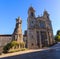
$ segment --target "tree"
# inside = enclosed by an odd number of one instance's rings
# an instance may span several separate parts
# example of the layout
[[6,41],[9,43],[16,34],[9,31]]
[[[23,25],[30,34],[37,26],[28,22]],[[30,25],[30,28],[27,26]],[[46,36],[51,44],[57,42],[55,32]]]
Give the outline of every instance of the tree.
[[58,42],[60,42],[60,30],[58,30],[56,36],[55,35],[55,40]]
[[57,33],[57,35],[60,35],[60,30],[58,30]]

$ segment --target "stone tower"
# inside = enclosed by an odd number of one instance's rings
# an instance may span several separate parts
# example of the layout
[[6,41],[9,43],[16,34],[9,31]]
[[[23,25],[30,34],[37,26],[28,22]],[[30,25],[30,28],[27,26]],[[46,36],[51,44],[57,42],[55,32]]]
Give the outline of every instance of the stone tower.
[[39,48],[46,47],[53,44],[54,43],[53,32],[51,23],[48,12],[45,10],[43,14],[43,16],[41,16],[35,17],[35,9],[34,11],[33,7],[31,7],[28,9],[28,13],[27,24],[27,44],[28,48],[33,48],[31,49],[35,48]]
[[36,33],[34,28],[35,28],[34,24],[35,26],[35,20],[36,22],[35,17],[35,9],[34,11],[33,7],[30,7],[28,11],[28,15],[27,22],[27,36],[28,40],[27,41],[28,43],[27,44],[28,48],[33,48],[31,49],[36,48],[36,37],[35,33]]
[[19,16],[16,20],[16,25],[12,36],[12,40],[14,40],[18,42],[23,42],[23,38],[22,31],[21,25],[22,27],[22,21],[20,17]]

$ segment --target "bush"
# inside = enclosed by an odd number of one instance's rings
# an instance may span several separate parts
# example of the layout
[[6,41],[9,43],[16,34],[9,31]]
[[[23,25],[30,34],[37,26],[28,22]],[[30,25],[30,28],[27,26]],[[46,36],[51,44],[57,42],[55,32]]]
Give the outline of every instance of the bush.
[[[14,50],[14,49],[18,49],[23,48],[25,47],[25,43],[24,42],[20,42],[18,43],[17,41],[13,41],[9,43],[5,46],[4,45],[3,52],[6,53],[11,49]],[[25,49],[21,49],[23,50]],[[13,51],[13,52],[14,52],[15,51]]]
[[6,53],[7,53],[10,48],[12,48],[12,47],[11,43],[8,43],[5,47],[4,45],[3,52]]
[[22,48],[20,49],[16,49],[12,50],[12,49],[8,52],[11,53],[21,51],[23,51],[28,50],[26,48]]
[[60,42],[60,35],[56,35],[55,38],[56,41]]

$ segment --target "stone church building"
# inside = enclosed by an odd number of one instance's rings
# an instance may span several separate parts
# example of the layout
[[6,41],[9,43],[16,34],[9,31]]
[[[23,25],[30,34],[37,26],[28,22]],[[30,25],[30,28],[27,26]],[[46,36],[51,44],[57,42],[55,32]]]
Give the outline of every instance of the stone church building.
[[48,12],[46,11],[43,12],[43,16],[39,17],[41,16],[36,17],[35,14],[35,9],[34,11],[33,7],[31,7],[28,9],[28,13],[27,24],[27,29],[24,33],[24,34],[23,36],[22,31],[21,27],[22,29],[21,25],[22,27],[22,22],[21,18],[18,17],[16,20],[16,24],[13,34],[8,34],[4,35],[6,34],[0,35],[0,51],[2,51],[2,50],[5,45],[13,40],[17,41],[18,42],[23,42],[24,40],[25,44],[25,48],[26,47],[30,49],[33,49],[46,47],[53,44],[54,43],[53,32],[52,26],[51,23]]
[[35,14],[35,9],[34,11],[33,7],[31,7],[28,9],[28,13],[27,24],[27,29],[24,34],[24,40],[27,44],[26,45],[27,47],[32,49],[37,48],[41,48],[49,46],[53,44],[54,43],[53,32],[51,21],[49,17],[49,15],[47,11],[46,10],[43,12],[43,16],[40,16],[36,17]]

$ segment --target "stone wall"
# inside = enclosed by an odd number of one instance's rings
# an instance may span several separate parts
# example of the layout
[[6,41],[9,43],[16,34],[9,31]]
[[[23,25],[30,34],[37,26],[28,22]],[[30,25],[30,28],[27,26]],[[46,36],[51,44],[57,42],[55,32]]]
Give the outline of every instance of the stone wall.
[[7,43],[11,42],[12,38],[11,35],[0,35],[0,52],[4,51],[3,50],[3,48]]

